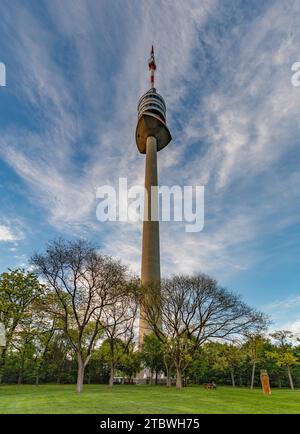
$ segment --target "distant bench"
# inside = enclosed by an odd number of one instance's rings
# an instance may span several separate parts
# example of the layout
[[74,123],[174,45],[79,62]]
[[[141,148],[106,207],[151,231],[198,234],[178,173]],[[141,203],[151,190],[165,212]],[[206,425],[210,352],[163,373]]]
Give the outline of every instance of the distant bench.
[[215,383],[213,382],[209,383],[202,384],[204,385],[202,386],[206,389],[216,389],[217,387]]

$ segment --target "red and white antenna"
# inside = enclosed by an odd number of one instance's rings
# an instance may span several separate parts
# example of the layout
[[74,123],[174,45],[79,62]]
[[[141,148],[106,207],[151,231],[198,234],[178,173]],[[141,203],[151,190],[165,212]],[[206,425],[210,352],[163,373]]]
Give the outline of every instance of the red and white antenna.
[[151,88],[154,88],[154,78],[156,67],[155,59],[154,54],[154,48],[152,44],[152,46],[151,53],[149,61],[150,79]]

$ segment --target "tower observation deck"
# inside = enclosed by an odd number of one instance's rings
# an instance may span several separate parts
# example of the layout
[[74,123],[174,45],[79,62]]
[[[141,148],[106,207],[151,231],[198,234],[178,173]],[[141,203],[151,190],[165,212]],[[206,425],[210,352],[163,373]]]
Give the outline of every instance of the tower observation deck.
[[141,153],[146,154],[146,147],[147,137],[154,136],[157,141],[157,151],[159,151],[165,147],[171,140],[171,135],[166,124],[166,105],[162,96],[157,93],[155,88],[150,88],[140,99],[138,105],[138,122],[136,130],[136,141],[138,148]]

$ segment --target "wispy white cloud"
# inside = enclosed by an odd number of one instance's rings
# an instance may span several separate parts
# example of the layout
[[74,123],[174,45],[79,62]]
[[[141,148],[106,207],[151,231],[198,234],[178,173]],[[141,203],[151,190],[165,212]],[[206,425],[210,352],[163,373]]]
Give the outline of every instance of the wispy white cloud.
[[300,295],[297,295],[292,297],[290,296],[287,298],[280,300],[275,301],[271,303],[265,307],[266,311],[271,312],[278,311],[276,312],[288,311],[292,309],[299,309],[300,305]]
[[295,295],[290,295],[284,298],[278,299],[269,303],[269,304],[264,305],[264,311],[269,315],[272,320],[271,331],[278,330],[288,330],[300,336],[300,295],[294,294]]
[[6,224],[0,224],[0,242],[15,242],[24,238],[24,234],[19,229]]
[[[299,28],[293,17],[300,15],[300,6],[295,2],[287,9],[282,2],[276,2],[261,16],[257,17],[251,25],[246,27],[244,23],[234,29],[233,35],[229,36],[222,47],[212,52],[217,56],[220,66],[220,79],[208,96],[201,99],[198,107],[184,131],[186,140],[205,139],[204,157],[200,153],[194,161],[189,161],[187,167],[194,173],[197,166],[204,170],[203,180],[215,182],[216,188],[226,188],[229,184],[241,178],[249,177],[249,182],[253,182],[253,176],[266,171],[296,144],[300,132],[298,120],[299,93],[290,84],[290,67],[293,60],[299,57],[297,41],[299,37]],[[240,39],[236,48],[236,37]]]
[[300,317],[294,321],[290,321],[283,323],[281,329],[291,331],[294,335],[294,336],[299,338],[300,336]]

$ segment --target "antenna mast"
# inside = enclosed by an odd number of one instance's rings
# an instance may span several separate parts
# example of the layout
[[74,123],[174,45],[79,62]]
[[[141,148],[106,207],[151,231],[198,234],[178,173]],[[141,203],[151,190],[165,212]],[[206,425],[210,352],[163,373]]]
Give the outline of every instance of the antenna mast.
[[150,79],[150,83],[152,90],[154,87],[154,78],[156,67],[155,59],[154,54],[154,48],[152,44],[152,47],[149,61]]

